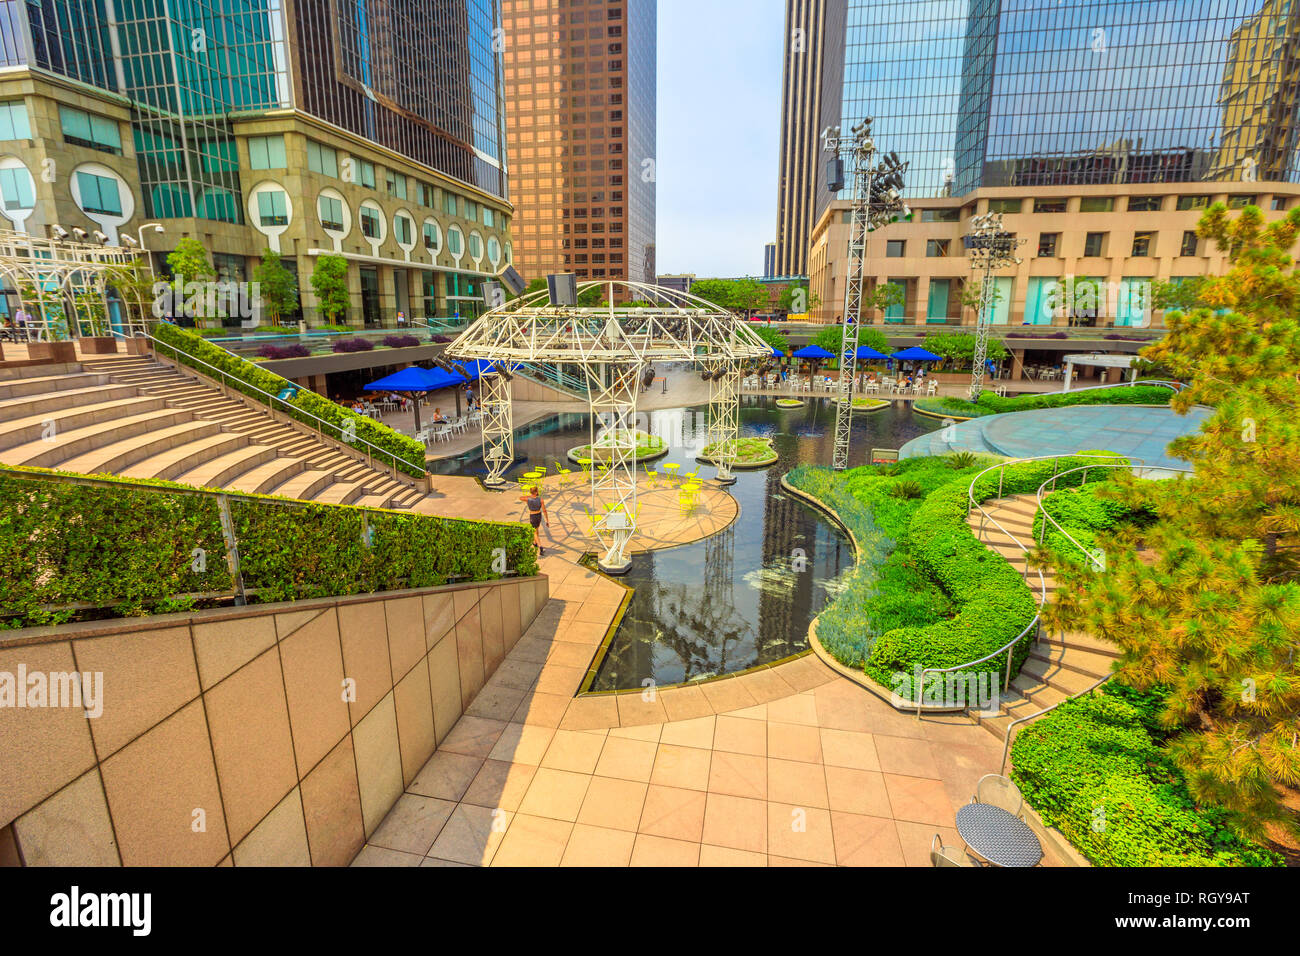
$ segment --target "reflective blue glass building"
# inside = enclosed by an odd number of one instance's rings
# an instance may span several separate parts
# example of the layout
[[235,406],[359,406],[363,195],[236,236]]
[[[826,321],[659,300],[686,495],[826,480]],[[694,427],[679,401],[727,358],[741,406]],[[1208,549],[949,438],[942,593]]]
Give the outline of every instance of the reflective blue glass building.
[[[962,195],[980,187],[1190,182],[1208,180],[1298,181],[1300,166],[1295,117],[1300,104],[1300,4],[1292,0],[864,0],[830,0],[827,24],[842,19],[842,30],[828,29],[823,120],[848,128],[866,115],[874,116],[877,144],[911,161],[907,193],[917,196]],[[827,202],[823,181],[819,204]]]
[[[0,214],[19,230],[50,230],[53,226],[137,230],[133,221],[164,221],[169,241],[187,235],[202,237],[220,274],[245,279],[253,258],[269,247],[308,272],[319,255],[335,253],[354,258],[365,321],[373,325],[398,314],[430,316],[473,311],[480,279],[500,272],[512,257],[505,148],[500,0],[0,0],[0,165],[2,172]],[[47,163],[75,175],[35,180]]]

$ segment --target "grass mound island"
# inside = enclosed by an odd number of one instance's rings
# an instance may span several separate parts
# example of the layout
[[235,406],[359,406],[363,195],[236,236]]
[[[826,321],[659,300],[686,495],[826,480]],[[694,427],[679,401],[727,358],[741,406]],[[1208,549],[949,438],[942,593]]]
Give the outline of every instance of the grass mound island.
[[[762,467],[775,463],[779,458],[771,440],[765,437],[735,438],[735,459],[732,464],[732,468],[755,468]],[[706,446],[697,457],[697,461],[714,464],[723,449],[723,442],[715,442]]]
[[666,455],[669,449],[664,439],[640,430],[610,430],[599,436],[593,444],[583,445],[569,449],[566,456],[576,464],[581,459],[588,459],[599,462],[610,459],[612,446],[616,440],[626,443],[629,431],[636,443],[636,462],[650,461]]

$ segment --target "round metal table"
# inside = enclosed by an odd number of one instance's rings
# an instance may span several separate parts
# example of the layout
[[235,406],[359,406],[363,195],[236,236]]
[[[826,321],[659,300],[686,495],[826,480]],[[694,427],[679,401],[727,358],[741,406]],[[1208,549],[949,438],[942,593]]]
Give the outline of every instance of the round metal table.
[[1002,867],[1032,867],[1037,865],[1043,856],[1041,844],[1029,826],[1021,819],[1001,808],[987,804],[968,803],[956,812],[956,825],[959,833],[970,849],[989,862]]

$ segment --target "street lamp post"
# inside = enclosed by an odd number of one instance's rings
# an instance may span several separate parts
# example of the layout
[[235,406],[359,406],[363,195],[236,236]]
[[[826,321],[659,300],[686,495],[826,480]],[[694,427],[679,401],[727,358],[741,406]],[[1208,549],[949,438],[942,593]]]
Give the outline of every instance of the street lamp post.
[[972,269],[982,269],[979,306],[977,316],[976,337],[969,397],[970,401],[977,401],[982,388],[995,292],[992,282],[993,271],[1011,264],[1018,264],[1022,261],[1015,253],[1016,246],[1023,241],[1004,231],[1000,213],[986,213],[971,220],[972,231],[962,238]]
[[867,233],[890,222],[910,218],[912,212],[902,200],[903,174],[909,164],[892,152],[880,158],[871,134],[872,118],[868,117],[851,129],[849,137],[841,136],[840,127],[828,127],[822,134],[824,149],[831,157],[828,168],[828,185],[833,193],[843,187],[843,170],[847,164],[852,176],[852,214],[842,327],[837,415],[832,465],[834,471],[847,468],[849,440],[852,418],[853,378],[865,280],[865,250]]

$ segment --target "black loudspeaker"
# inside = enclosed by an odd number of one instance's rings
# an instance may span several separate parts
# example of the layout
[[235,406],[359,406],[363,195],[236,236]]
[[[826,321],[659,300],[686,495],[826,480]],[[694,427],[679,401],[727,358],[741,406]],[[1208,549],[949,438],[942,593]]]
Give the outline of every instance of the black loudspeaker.
[[508,265],[500,274],[499,277],[509,291],[514,295],[521,295],[527,286],[522,276],[513,267]]
[[577,307],[576,275],[571,273],[564,274],[552,274],[547,276],[547,286],[551,304],[556,306]]
[[483,295],[485,303],[489,309],[496,309],[505,304],[505,293],[500,282],[489,280],[483,282]]
[[826,176],[829,191],[833,193],[838,192],[844,188],[844,167],[843,160],[837,156],[828,160],[826,168]]

